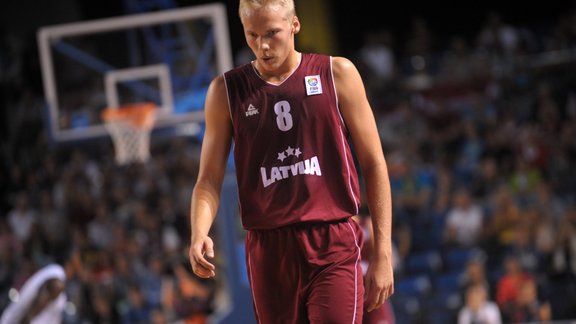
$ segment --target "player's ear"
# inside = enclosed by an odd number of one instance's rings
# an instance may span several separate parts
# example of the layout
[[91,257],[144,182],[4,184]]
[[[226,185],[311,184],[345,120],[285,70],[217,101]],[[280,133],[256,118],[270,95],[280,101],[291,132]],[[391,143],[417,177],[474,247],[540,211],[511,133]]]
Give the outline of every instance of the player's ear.
[[292,31],[295,35],[296,34],[299,32],[300,28],[300,24],[299,20],[297,16],[293,16],[292,27]]

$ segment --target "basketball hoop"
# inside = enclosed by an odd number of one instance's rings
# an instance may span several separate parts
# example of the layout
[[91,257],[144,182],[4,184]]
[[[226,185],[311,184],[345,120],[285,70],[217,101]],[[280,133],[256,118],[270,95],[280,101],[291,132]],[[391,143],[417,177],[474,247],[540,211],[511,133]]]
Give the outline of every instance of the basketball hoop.
[[105,126],[112,139],[115,151],[115,159],[117,164],[122,165],[137,162],[146,162],[149,158],[150,154],[149,150],[150,138],[150,134],[155,122],[155,117],[156,105],[153,103],[134,103],[116,107],[110,107],[103,110],[101,116],[104,121]]

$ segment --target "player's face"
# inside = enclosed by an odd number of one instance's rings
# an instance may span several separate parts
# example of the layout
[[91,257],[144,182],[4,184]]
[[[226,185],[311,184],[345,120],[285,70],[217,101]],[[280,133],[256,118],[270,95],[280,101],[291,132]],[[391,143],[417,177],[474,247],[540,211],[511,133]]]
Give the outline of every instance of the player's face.
[[298,31],[299,25],[298,19],[294,16],[289,15],[286,10],[278,6],[270,6],[251,11],[243,15],[242,20],[246,40],[248,45],[255,54],[257,67],[261,73],[274,74],[276,71],[282,73],[284,69],[289,69],[287,59],[294,51],[294,34]]

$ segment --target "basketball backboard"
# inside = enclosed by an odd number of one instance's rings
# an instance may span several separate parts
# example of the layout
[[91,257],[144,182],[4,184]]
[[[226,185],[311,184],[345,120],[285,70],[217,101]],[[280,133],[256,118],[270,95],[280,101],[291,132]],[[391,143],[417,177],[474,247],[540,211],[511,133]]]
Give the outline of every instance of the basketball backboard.
[[37,34],[50,133],[52,139],[58,142],[94,138],[108,135],[100,115],[101,111],[108,107],[115,107],[137,102],[155,102],[158,108],[155,128],[173,127],[178,125],[203,122],[203,108],[206,91],[211,80],[233,66],[226,11],[222,3],[202,5],[43,27]]

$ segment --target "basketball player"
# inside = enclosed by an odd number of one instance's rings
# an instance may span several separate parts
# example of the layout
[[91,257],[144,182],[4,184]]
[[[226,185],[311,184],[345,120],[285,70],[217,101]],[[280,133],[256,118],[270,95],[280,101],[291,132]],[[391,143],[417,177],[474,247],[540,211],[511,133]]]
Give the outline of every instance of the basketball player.
[[[191,201],[191,245],[189,255],[194,274],[204,278],[215,277],[216,269],[210,258],[214,258],[214,246],[209,232],[217,211],[228,154],[233,141],[242,225],[248,231],[245,244],[247,268],[253,297],[254,312],[259,323],[361,323],[364,303],[370,311],[380,307],[393,292],[393,273],[391,255],[391,193],[386,164],[371,108],[368,102],[362,80],[356,68],[348,59],[297,52],[294,38],[301,28],[292,0],[240,0],[239,12],[247,43],[257,59],[215,78],[209,88],[205,109],[206,130],[202,149],[200,170]],[[362,229],[352,217],[358,214],[360,199],[359,183],[351,149],[347,143],[350,138],[366,181],[367,200],[373,222],[374,250],[364,284],[360,263],[363,238]]]
[[61,323],[67,298],[64,291],[66,278],[66,274],[64,268],[58,264],[49,264],[39,270],[30,277],[25,283],[20,291],[18,300],[10,303],[3,312],[0,320],[0,324],[27,323],[37,324],[50,323]]

